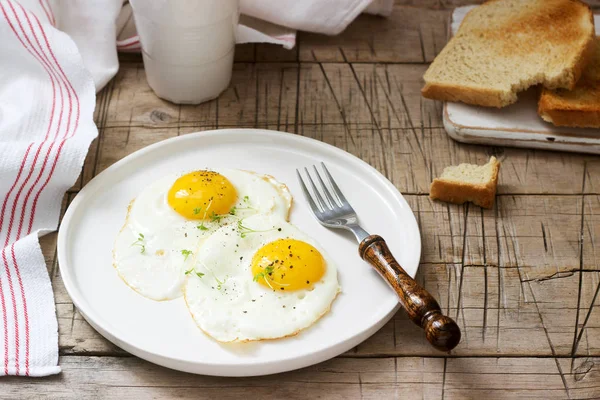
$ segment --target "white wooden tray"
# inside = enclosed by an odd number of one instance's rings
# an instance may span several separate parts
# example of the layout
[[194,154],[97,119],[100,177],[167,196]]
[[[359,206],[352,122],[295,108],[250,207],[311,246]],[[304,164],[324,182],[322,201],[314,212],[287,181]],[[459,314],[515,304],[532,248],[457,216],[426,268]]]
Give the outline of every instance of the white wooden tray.
[[[600,154],[600,129],[590,129],[557,127],[542,120],[537,111],[537,89],[533,88],[519,95],[519,101],[513,105],[500,109],[474,106],[461,103],[445,103],[443,109],[443,121],[445,129],[452,138],[460,142],[502,146],[520,147],[562,151],[567,151]],[[463,18],[472,7],[460,7],[454,10],[452,18],[452,33],[455,33]],[[596,32],[600,32],[600,19],[597,14],[595,18]]]

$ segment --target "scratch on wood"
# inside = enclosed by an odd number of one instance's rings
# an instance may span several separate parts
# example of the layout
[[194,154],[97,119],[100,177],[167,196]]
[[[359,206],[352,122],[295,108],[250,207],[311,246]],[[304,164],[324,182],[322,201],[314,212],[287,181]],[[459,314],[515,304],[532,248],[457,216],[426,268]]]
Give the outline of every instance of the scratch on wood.
[[359,383],[360,397],[362,399],[364,398],[363,391],[363,384],[361,374],[361,372],[358,372],[358,379]]
[[106,122],[108,118],[108,111],[109,107],[110,99],[114,90],[115,83],[115,79],[112,79],[108,84],[103,91],[103,96],[100,102],[99,112],[98,135],[97,141],[96,156],[93,167],[92,176],[96,176],[99,162],[100,158],[100,149],[103,143],[103,133]]
[[485,226],[484,213],[483,209],[480,210],[481,224],[482,241],[483,261],[483,265],[487,265],[486,243],[485,228]]
[[215,129],[219,129],[219,98],[218,96],[215,102],[215,109],[216,107],[215,114]]
[[[484,264],[484,297],[483,314],[482,335],[482,339],[485,344],[485,338],[487,326],[488,303],[488,269],[487,264]],[[500,311],[499,309],[498,312]]]
[[496,201],[494,205],[494,219],[496,235],[497,255],[498,274],[497,275],[497,307],[498,311],[496,314],[496,350],[499,351],[500,325],[500,318],[501,300],[503,291],[502,280],[502,268],[500,268],[501,254],[500,232],[498,220],[499,222],[499,205],[500,201]]
[[447,277],[447,292],[446,294],[447,298],[447,302],[446,313],[447,315],[450,311],[451,295],[452,291],[451,288],[452,278],[452,274],[453,272],[455,276],[455,280],[457,279],[456,272],[456,266],[453,264],[451,268],[446,267]]
[[[600,291],[600,282],[599,282],[595,291],[594,295],[587,313],[574,346],[572,356],[574,356],[577,350],[577,348],[581,340],[594,307]],[[583,275],[583,271],[579,274]]]
[[252,75],[254,75],[256,80],[255,87],[255,110],[254,127],[258,129],[259,102],[260,97],[259,94],[259,85],[260,81],[259,76],[259,72],[254,64],[253,68]]
[[456,255],[456,251],[454,243],[454,235],[453,231],[451,214],[450,209],[450,204],[446,204],[448,218],[448,222],[450,231],[450,237],[452,252],[453,258],[453,260]]
[[441,399],[444,400],[445,396],[445,388],[447,369],[447,359],[446,357],[444,358],[443,375],[442,384]]
[[[463,238],[462,254],[461,265],[460,281],[458,290],[457,311],[456,316],[456,320],[458,320],[459,313],[461,309],[462,291],[463,287],[465,262],[466,244],[468,226],[467,222],[469,209],[469,203],[464,204],[464,223],[463,227],[464,231],[462,236]],[[466,337],[466,331],[464,335]]]
[[394,383],[394,399],[398,399],[399,398],[398,391],[399,387],[398,382],[398,358],[396,357],[394,357],[394,370],[395,374]]
[[[388,103],[388,104],[391,109],[394,116],[398,122],[401,126],[402,128],[404,125],[402,121],[402,120],[398,114],[393,103],[390,98],[389,93],[384,90],[384,94]],[[423,158],[424,160],[424,156],[417,137],[413,127],[413,133],[415,137],[416,138],[417,138],[417,143],[419,146],[420,151]],[[414,150],[412,143],[408,139],[408,144],[412,153]],[[378,76],[377,78],[380,84],[383,86],[383,82],[382,82],[380,77]],[[389,76],[387,76],[387,68],[386,70],[386,78],[388,81],[388,86],[389,84]],[[408,114],[407,117],[409,118]],[[397,131],[400,132],[400,130]]]
[[295,110],[294,129],[294,133],[298,134],[299,133],[298,129],[298,125],[300,120],[299,110],[300,102],[300,90],[301,86],[300,85],[301,69],[299,61],[297,64],[297,75],[296,80],[297,78],[296,87],[296,99]]
[[[371,55],[374,56],[376,55],[376,51],[374,45],[374,38],[375,37],[371,36],[366,40],[367,45],[369,48]],[[372,32],[371,34],[373,34]]]
[[585,161],[582,182],[581,209],[580,229],[579,246],[579,267],[580,271],[579,276],[578,295],[576,316],[575,319],[574,334],[571,352],[571,357],[575,356],[581,335],[578,335],[579,318],[581,307],[582,297],[583,277],[584,259],[583,255],[584,249],[584,235],[585,213],[585,190],[587,171],[587,163]]
[[[282,102],[283,93],[284,81],[284,69],[281,69],[280,74],[280,83],[279,94],[278,105],[277,126],[277,130],[280,130],[281,120],[281,112],[282,106],[281,108]],[[268,118],[267,120],[266,124],[267,122],[268,124]]]
[[423,37],[422,28],[421,24],[419,24],[418,31],[420,46],[422,58],[423,63],[424,62],[426,62],[425,50],[424,45]]
[[558,271],[548,276],[538,278],[530,279],[524,279],[523,282],[529,282],[533,281],[540,282],[554,279],[558,279],[565,278],[573,276],[575,272],[578,272],[578,270],[570,270],[568,271]]
[[[386,177],[391,180],[393,179],[389,170],[388,169],[388,158],[390,157],[389,153],[393,146],[388,145],[377,120],[375,117],[373,110],[369,101],[366,96],[364,88],[361,84],[355,69],[351,63],[348,63],[363,99],[365,102],[373,123],[374,124],[381,142],[381,154],[384,172]],[[342,50],[340,47],[340,52],[341,52],[345,61],[348,62]]]
[[546,235],[545,228],[543,222],[541,222],[541,227],[543,239],[544,246],[545,252],[548,252],[548,249]]
[[71,325],[70,332],[72,335],[74,331],[74,325],[75,315],[77,311],[77,310],[74,304],[72,306]]
[[[433,51],[435,56],[437,56],[438,52],[437,40],[436,39],[435,30],[432,26],[431,31],[431,32],[433,47]],[[444,21],[444,26],[446,26],[446,24]]]
[[571,399],[568,386],[563,372],[560,364],[556,356],[556,352],[551,339],[547,328],[542,314],[539,308],[538,302],[535,297],[535,294],[531,286],[531,282],[528,282],[530,292],[531,292],[532,299],[536,309],[539,317],[549,345],[551,352],[554,357],[554,360],[558,370],[566,393],[568,398]]
[[341,104],[338,100],[333,90],[333,88],[324,68],[322,63],[318,63],[319,66],[329,89],[336,104],[339,112],[341,116],[344,127],[345,136],[349,137],[352,144],[354,146],[356,145],[355,140],[349,128],[346,118],[344,110]]
[[524,275],[521,269],[519,258],[518,253],[519,255],[519,247],[517,239],[517,235],[516,233],[514,224],[512,224],[512,230],[510,234],[506,231],[506,226],[503,226],[503,230],[505,239],[507,242],[509,237],[512,244],[512,248],[514,257],[514,264],[517,270],[519,276],[520,286],[519,300],[521,299],[521,295],[523,296],[523,300],[527,303],[526,292],[524,286]]
[[400,97],[402,105],[406,114],[407,120],[409,124],[409,126],[417,142],[417,145],[422,158],[425,160],[425,155],[417,134],[416,131],[415,127],[412,121],[406,101],[406,100],[403,93],[403,88],[396,82],[397,89],[399,90]]
[[[264,129],[268,128],[269,119],[268,114],[269,106],[268,98],[269,100],[269,94],[270,88],[268,80],[265,85],[264,96],[264,101],[263,99],[264,104],[265,114]],[[279,119],[280,108],[279,106],[278,109],[278,117]]]
[[388,65],[385,65],[384,68],[386,81],[387,89],[388,89],[388,93],[391,93],[391,85],[389,77]]
[[595,365],[595,364],[592,360],[586,359],[583,363],[576,368],[574,372],[574,380],[578,382],[583,380],[586,376],[592,369]]

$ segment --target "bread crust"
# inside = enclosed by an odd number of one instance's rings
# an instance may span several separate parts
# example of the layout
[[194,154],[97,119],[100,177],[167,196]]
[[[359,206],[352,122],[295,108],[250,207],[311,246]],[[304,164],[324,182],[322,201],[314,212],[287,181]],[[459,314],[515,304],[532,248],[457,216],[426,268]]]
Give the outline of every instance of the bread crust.
[[492,208],[494,203],[497,189],[498,175],[500,166],[500,162],[493,158],[492,175],[490,181],[485,184],[473,184],[439,178],[435,178],[432,183],[430,189],[430,198],[434,200],[438,200],[456,204],[462,204],[466,202],[471,202],[483,208]]
[[597,110],[593,111],[564,110],[556,109],[539,109],[538,111],[541,117],[547,122],[551,123],[556,126],[587,128],[600,128],[600,106]]
[[454,102],[460,102],[489,107],[501,108],[513,103],[517,100],[517,96],[505,96],[504,92],[491,89],[481,88],[473,88],[457,85],[426,83],[421,92],[423,97],[434,100],[440,100]]
[[[434,61],[424,76],[425,85],[422,89],[422,96],[430,99],[456,102],[458,101],[475,105],[501,108],[517,102],[517,93],[539,83],[550,89],[562,88],[567,89],[574,88],[590,58],[592,45],[594,41],[593,20],[593,13],[588,5],[578,0],[565,0],[566,3],[573,3],[567,7],[581,7],[579,12],[588,14],[589,24],[592,28],[587,36],[577,41],[577,48],[570,51],[570,55],[575,54],[570,64],[557,76],[534,76],[524,76],[520,82],[514,82],[509,90],[470,86],[458,83],[437,81],[428,75],[436,61]],[[483,6],[504,1],[502,0],[491,0],[481,5]],[[525,21],[515,22],[514,26],[527,25]],[[453,37],[446,46],[451,48],[455,42]],[[465,16],[463,23],[470,17],[475,8]],[[442,51],[437,57],[444,57],[446,52]],[[503,32],[497,32],[501,36]]]
[[558,126],[589,128],[600,128],[600,78],[600,38],[596,38],[594,45],[590,46],[589,57],[592,59],[583,73],[581,79],[572,91],[553,91],[546,89],[542,90],[538,104],[538,114],[546,121]]

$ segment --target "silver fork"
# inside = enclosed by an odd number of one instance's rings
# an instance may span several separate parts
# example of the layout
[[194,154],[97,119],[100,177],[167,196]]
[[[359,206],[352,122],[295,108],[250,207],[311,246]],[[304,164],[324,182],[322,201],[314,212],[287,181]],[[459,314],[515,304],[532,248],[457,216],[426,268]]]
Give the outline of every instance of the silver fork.
[[302,175],[298,169],[296,171],[298,179],[312,212],[321,225],[331,228],[341,228],[351,231],[359,243],[359,254],[361,258],[370,263],[387,282],[397,294],[401,305],[407,312],[410,319],[425,330],[427,340],[437,349],[443,351],[448,351],[452,349],[460,342],[461,334],[459,327],[451,318],[442,314],[441,310],[436,300],[420,285],[406,273],[393,256],[383,238],[377,235],[369,235],[359,224],[357,215],[329,172],[325,164],[321,163],[323,172],[329,185],[325,183],[317,167],[313,165],[313,174],[322,190],[318,189],[308,169],[304,168],[309,190]]

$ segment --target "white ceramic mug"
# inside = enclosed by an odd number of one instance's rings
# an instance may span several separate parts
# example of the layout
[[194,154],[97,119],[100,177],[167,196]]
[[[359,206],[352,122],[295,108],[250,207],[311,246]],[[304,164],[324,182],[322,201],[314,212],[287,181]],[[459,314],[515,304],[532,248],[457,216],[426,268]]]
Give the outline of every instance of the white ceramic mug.
[[137,30],[140,38],[144,64],[149,85],[159,97],[176,103],[197,104],[217,97],[229,85],[233,63],[233,57],[239,13],[239,0],[131,0]]

